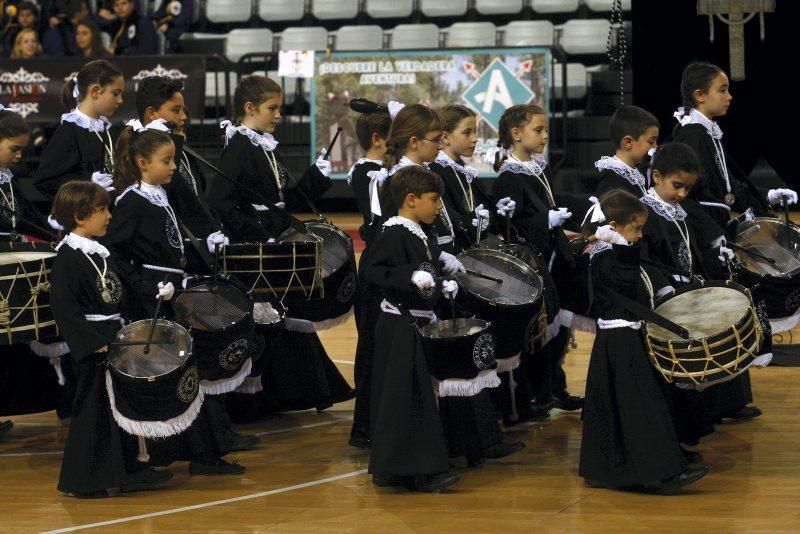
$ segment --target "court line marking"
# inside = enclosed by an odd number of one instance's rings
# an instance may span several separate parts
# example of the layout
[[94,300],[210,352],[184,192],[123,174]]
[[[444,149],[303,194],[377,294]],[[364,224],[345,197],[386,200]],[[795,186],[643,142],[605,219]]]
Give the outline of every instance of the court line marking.
[[351,365],[353,365],[356,363],[352,361],[341,360],[335,359],[330,360],[335,363]]
[[225,499],[187,506],[156,512],[125,517],[113,520],[80,525],[48,531],[44,534],[57,534],[124,523],[144,519],[174,514],[254,499],[297,490],[324,484],[335,481],[367,474],[367,468],[356,471],[303,483],[267,491]]
[[1,453],[0,457],[24,457],[33,456],[56,455],[62,455],[64,451],[48,451],[44,452],[39,452],[17,453]]

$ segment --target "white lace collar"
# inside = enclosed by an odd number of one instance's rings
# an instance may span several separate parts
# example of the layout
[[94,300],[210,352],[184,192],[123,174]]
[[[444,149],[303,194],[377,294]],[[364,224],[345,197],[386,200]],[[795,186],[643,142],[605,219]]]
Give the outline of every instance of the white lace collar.
[[9,183],[11,182],[14,176],[10,169],[6,168],[0,168],[0,184],[4,184]]
[[74,233],[69,233],[55,248],[57,251],[65,244],[75,250],[79,250],[86,254],[97,254],[104,258],[109,257],[110,253],[108,249],[95,240],[80,236]]
[[402,156],[398,163],[396,164],[388,171],[387,176],[391,176],[397,172],[401,169],[405,167],[412,166],[423,166],[427,169],[427,164],[420,165],[416,163],[411,160],[406,156]]
[[127,193],[132,191],[150,202],[150,203],[160,207],[169,206],[168,198],[165,190],[159,185],[153,185],[142,181],[128,187],[115,199],[115,205],[119,203],[120,201]]
[[350,184],[352,180],[352,175],[358,165],[365,163],[374,163],[382,166],[382,160],[377,160],[371,159],[364,157],[362,157],[355,162],[348,173],[347,178],[347,183]]
[[278,146],[278,142],[270,133],[260,133],[250,128],[243,125],[234,126],[230,120],[225,120],[220,123],[220,128],[225,129],[225,146],[236,133],[246,136],[254,146],[258,146],[268,151],[272,151]]
[[479,173],[478,169],[458,162],[454,160],[447,154],[443,151],[440,151],[436,157],[435,162],[444,167],[450,167],[454,169],[465,176],[468,183],[472,183]]
[[544,175],[544,168],[546,165],[546,161],[542,156],[537,154],[528,162],[524,162],[511,155],[509,151],[509,157],[503,163],[499,171],[501,173],[505,171],[510,172],[523,174],[540,177]]
[[637,186],[643,190],[646,188],[646,177],[636,168],[628,165],[616,156],[603,156],[594,164],[598,171],[606,169],[614,172],[622,177],[631,184]]
[[70,122],[75,124],[78,126],[91,132],[104,132],[107,128],[111,126],[111,122],[106,117],[102,116],[96,119],[88,116],[77,108],[67,113],[61,115],[61,122]]
[[413,234],[427,243],[427,236],[424,232],[419,224],[404,217],[400,216],[393,216],[386,221],[382,226],[387,227],[396,226],[400,225],[404,227]]
[[694,124],[702,125],[710,136],[718,140],[723,137],[723,133],[717,122],[710,119],[693,107],[688,114],[685,112],[685,108],[679,107],[673,115],[681,125]]
[[679,204],[674,206],[664,201],[656,192],[653,188],[649,188],[648,193],[641,198],[642,202],[652,208],[660,216],[670,221],[682,221],[686,218],[687,214],[683,208]]
[[608,250],[612,248],[611,244],[604,241],[597,240],[593,243],[586,249],[584,253],[588,254],[591,260],[596,254],[605,250]]

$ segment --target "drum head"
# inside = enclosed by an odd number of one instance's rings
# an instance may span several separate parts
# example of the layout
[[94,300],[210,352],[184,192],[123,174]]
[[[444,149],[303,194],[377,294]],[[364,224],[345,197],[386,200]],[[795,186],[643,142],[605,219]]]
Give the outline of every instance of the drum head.
[[[322,279],[326,278],[339,270],[350,258],[352,254],[352,242],[348,235],[336,227],[328,223],[320,221],[312,221],[305,223],[311,235],[322,240]],[[290,229],[281,236],[281,241],[300,241],[309,239],[308,234],[302,234]]]
[[[691,338],[696,339],[706,338],[722,332],[736,324],[746,315],[751,305],[750,300],[746,294],[739,290],[727,287],[705,287],[679,294],[657,306],[655,311],[671,321],[687,329]],[[649,336],[665,341],[685,341],[680,336],[649,322],[646,329]]]
[[6,265],[16,263],[32,262],[54,257],[58,254],[54,252],[38,251],[15,251],[13,252],[6,252],[0,253],[0,265]]
[[[178,324],[167,320],[159,319],[156,324],[149,353],[144,355],[144,345],[110,345],[108,359],[109,363],[116,371],[128,376],[136,378],[151,378],[165,375],[182,366],[190,356],[192,352],[192,340],[187,330]],[[117,341],[125,342],[134,341],[147,341],[152,320],[139,320],[124,327],[117,333]]]
[[251,311],[252,306],[249,295],[231,283],[221,279],[216,282],[212,279],[202,281],[189,287],[186,291],[178,293],[171,303],[175,315],[176,321],[185,326],[201,330],[217,331],[236,324],[246,317]]
[[797,227],[793,225],[787,226],[781,220],[770,218],[757,218],[757,219],[740,224],[737,231],[736,244],[747,249],[752,250],[775,261],[774,265],[765,260],[739,250],[735,251],[736,257],[748,271],[761,275],[776,276],[790,276],[800,272],[800,234]]
[[488,329],[491,323],[480,319],[472,318],[458,318],[431,323],[420,328],[420,332],[423,337],[430,339],[451,339],[472,336]]
[[488,249],[470,249],[459,254],[458,258],[467,270],[477,272],[504,281],[500,283],[470,275],[461,275],[458,282],[468,291],[486,300],[503,305],[519,305],[532,303],[539,299],[542,293],[542,280],[531,267],[524,262],[508,254],[499,251]]

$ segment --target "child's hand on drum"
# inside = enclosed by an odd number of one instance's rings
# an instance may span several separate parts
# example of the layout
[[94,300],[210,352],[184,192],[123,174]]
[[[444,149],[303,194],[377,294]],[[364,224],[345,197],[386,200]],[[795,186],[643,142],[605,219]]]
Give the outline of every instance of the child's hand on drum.
[[435,283],[432,274],[426,271],[414,271],[412,274],[411,281],[417,288],[422,289],[430,288],[434,287]]
[[175,291],[174,286],[171,281],[165,284],[162,282],[158,282],[158,291],[155,298],[163,298],[163,300],[168,301],[173,297]]
[[796,192],[790,189],[785,188],[769,189],[767,196],[769,203],[773,205],[777,204],[783,206],[785,201],[788,205],[796,204],[798,200],[798,196]]
[[445,298],[450,299],[455,299],[458,292],[458,285],[456,281],[452,280],[444,280],[442,283],[442,291]]

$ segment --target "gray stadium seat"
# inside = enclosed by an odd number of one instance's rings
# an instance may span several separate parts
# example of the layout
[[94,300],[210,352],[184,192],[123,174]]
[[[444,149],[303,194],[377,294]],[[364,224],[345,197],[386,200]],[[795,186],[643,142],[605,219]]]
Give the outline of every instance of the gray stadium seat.
[[414,4],[413,0],[366,0],[365,12],[371,17],[376,18],[397,18],[410,16],[413,10]]
[[[613,4],[613,0],[584,0],[590,10],[597,12],[610,12]],[[631,11],[631,0],[622,0],[622,7],[623,11]]]
[[[568,99],[579,99],[584,98],[587,94],[588,77],[586,67],[580,63],[567,63],[567,91]],[[560,98],[563,83],[563,79],[560,62],[553,65],[553,85],[555,89],[556,98]]]
[[[218,94],[219,104],[223,106],[227,105],[226,99],[225,76],[225,72],[206,72],[205,79],[205,102],[207,106],[213,106],[217,104],[217,100],[214,96]],[[229,72],[230,94],[232,95],[237,83],[237,77],[235,72]],[[215,83],[215,77],[219,85],[218,92]]]
[[449,0],[445,1],[439,0],[420,0],[419,7],[420,11],[426,16],[430,17],[451,16],[458,16],[463,15],[467,12],[468,6],[467,0]]
[[312,7],[312,12],[315,17],[320,20],[337,19],[352,19],[357,16],[359,7],[358,0],[313,0]]
[[549,21],[543,20],[526,20],[524,21],[513,21],[500,30],[503,30],[502,41],[503,46],[552,46],[554,42],[554,36],[555,32],[553,24]]
[[512,14],[519,13],[523,7],[523,0],[476,0],[475,5],[477,12],[484,15],[503,14]]
[[538,13],[564,13],[573,12],[578,9],[580,1],[578,0],[531,0],[531,5],[533,10]]
[[600,54],[606,52],[607,44],[607,38],[609,31],[610,24],[608,20],[602,19],[580,20],[574,19],[568,21],[562,25],[560,43],[561,47],[569,54]]
[[291,27],[286,29],[281,33],[280,42],[280,50],[326,50],[328,47],[328,35],[327,30],[323,27]]
[[244,55],[250,53],[263,53],[272,52],[273,48],[273,34],[271,30],[264,28],[248,28],[246,29],[237,29],[230,31],[227,35],[225,53],[230,61],[237,62]]
[[259,18],[267,22],[278,21],[293,21],[302,19],[305,13],[305,3],[301,0],[258,0],[257,9]]
[[206,0],[206,16],[209,21],[213,23],[222,23],[245,22],[251,18],[252,14],[252,5],[250,1],[244,0]]
[[439,47],[439,28],[434,24],[400,24],[388,32],[390,36],[389,44],[391,49],[435,49]]
[[377,25],[348,25],[340,27],[335,33],[335,49],[343,51],[352,50],[378,50],[383,48],[383,29]]
[[455,23],[447,29],[446,38],[446,46],[450,48],[482,47],[486,46],[491,47],[496,45],[496,29],[495,25],[489,22],[465,22],[463,23]]

